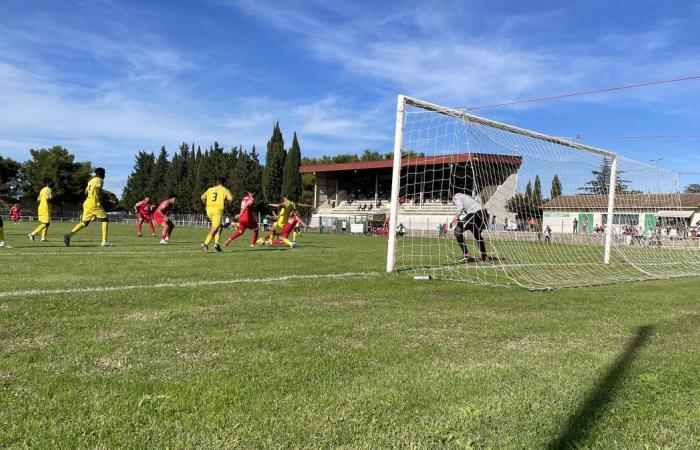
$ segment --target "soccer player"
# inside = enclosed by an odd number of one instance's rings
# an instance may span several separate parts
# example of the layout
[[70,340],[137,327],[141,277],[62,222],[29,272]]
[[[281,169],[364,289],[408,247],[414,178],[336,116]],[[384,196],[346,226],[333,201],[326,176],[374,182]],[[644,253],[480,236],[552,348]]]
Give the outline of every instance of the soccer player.
[[251,229],[253,233],[251,241],[251,247],[255,247],[255,244],[258,238],[259,231],[259,227],[254,215],[254,193],[248,192],[246,196],[241,200],[240,213],[235,216],[233,220],[238,221],[238,229],[230,238],[225,241],[225,246],[227,246],[234,240],[242,234],[248,229]]
[[39,224],[32,232],[28,234],[28,238],[34,242],[36,234],[41,233],[41,241],[45,243],[48,229],[50,225],[51,217],[51,202],[53,198],[53,180],[46,179],[37,199],[38,205],[38,218]]
[[137,214],[137,236],[142,238],[142,225],[145,220],[148,224],[153,237],[157,237],[156,236],[153,220],[151,213],[156,207],[150,203],[150,197],[144,197],[141,201],[137,202],[134,206],[134,210]]
[[209,245],[213,238],[215,241],[215,251],[221,252],[220,240],[222,227],[222,223],[225,207],[227,201],[229,208],[232,204],[233,198],[229,190],[225,187],[226,179],[219,176],[217,185],[210,188],[201,196],[201,200],[205,207],[208,217],[211,222],[211,227],[206,237],[204,242],[201,246],[204,252],[209,252]]
[[290,218],[295,211],[297,207],[301,206],[304,207],[312,207],[312,205],[296,203],[293,195],[283,197],[283,203],[269,204],[270,207],[277,208],[280,210],[276,220],[273,225],[272,232],[263,238],[258,240],[256,244],[261,245],[282,233],[285,226],[289,221]]
[[106,248],[113,245],[107,240],[108,236],[108,217],[101,203],[102,189],[104,180],[106,173],[104,168],[99,167],[95,169],[95,176],[89,181],[85,191],[86,195],[86,199],[83,204],[82,221],[75,226],[70,232],[64,235],[64,244],[69,247],[72,237],[95,220],[101,223],[102,239],[101,246]]
[[[0,248],[4,248],[6,247],[4,230],[4,226],[2,217],[0,214]],[[4,205],[4,204],[0,199],[0,206]]]
[[13,222],[15,224],[19,223],[19,222],[21,218],[21,212],[20,205],[16,203],[15,202],[10,209],[10,215]]
[[170,237],[175,225],[170,217],[176,203],[176,197],[171,197],[161,202],[156,209],[153,215],[155,221],[158,226],[163,226],[163,230],[161,237],[160,244],[170,244]]
[[[293,213],[290,217],[288,222],[283,226],[281,237],[278,239],[272,239],[271,244],[276,246],[280,246],[283,243],[290,246],[290,248],[295,248],[296,244],[295,227],[300,224],[306,227],[306,225],[297,214]],[[290,241],[288,238],[290,234],[293,234],[293,239]]]
[[453,198],[453,203],[456,209],[454,218],[452,220],[451,227],[454,227],[454,234],[463,254],[459,261],[473,261],[475,258],[469,251],[464,240],[464,232],[468,230],[471,231],[479,246],[482,261],[486,262],[490,259],[486,252],[485,244],[482,236],[482,232],[486,227],[485,212],[480,202],[469,195],[461,193],[456,193]]

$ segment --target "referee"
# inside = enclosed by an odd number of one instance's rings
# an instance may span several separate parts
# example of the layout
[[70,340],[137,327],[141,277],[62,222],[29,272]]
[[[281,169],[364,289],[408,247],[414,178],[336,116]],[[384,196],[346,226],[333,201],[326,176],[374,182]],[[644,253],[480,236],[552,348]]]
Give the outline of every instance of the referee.
[[456,193],[452,200],[456,209],[454,218],[452,220],[451,227],[454,227],[454,234],[463,254],[459,261],[472,261],[476,258],[469,251],[464,238],[464,233],[470,230],[479,246],[482,261],[489,261],[490,259],[486,252],[485,244],[482,235],[482,231],[486,229],[487,215],[480,202],[469,195],[461,193]]

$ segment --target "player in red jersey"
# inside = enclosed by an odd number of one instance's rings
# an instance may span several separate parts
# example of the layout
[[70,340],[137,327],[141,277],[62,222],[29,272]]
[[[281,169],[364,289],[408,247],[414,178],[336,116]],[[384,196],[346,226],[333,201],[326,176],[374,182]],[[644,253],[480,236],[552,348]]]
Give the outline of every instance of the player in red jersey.
[[142,225],[144,221],[148,223],[151,232],[153,237],[156,237],[156,235],[152,216],[151,215],[152,211],[155,209],[155,205],[151,205],[149,196],[145,198],[138,202],[134,206],[134,210],[137,214],[137,236],[142,238]]
[[229,239],[225,241],[224,245],[227,246],[234,240],[242,234],[248,229],[253,231],[250,247],[255,247],[255,244],[258,238],[259,228],[258,224],[254,216],[254,193],[248,192],[241,202],[240,213],[234,217],[234,220],[238,222],[238,229]]
[[152,216],[158,226],[163,226],[163,231],[161,237],[160,244],[170,244],[170,237],[175,225],[169,217],[173,210],[176,203],[176,198],[172,197],[161,202]]
[[290,217],[288,221],[284,226],[282,230],[282,233],[279,239],[274,238],[270,241],[272,245],[279,246],[283,243],[290,246],[290,248],[294,248],[297,245],[295,240],[289,241],[288,236],[293,233],[297,223],[305,227],[307,226],[295,212]]
[[10,214],[12,221],[16,224],[20,221],[21,217],[21,210],[19,204],[13,204],[13,205],[10,209]]

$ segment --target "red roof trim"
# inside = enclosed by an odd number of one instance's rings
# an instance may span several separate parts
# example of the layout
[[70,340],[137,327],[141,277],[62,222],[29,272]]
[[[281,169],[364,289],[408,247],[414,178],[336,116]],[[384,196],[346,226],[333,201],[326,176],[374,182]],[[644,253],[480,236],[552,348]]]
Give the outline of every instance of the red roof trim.
[[[520,166],[523,157],[500,155],[467,153],[469,154],[461,154],[444,156],[407,158],[402,159],[402,167],[411,166],[445,165],[455,163],[464,163],[477,161],[489,163],[495,163],[508,164]],[[311,165],[300,167],[300,173],[334,172],[381,169],[389,169],[393,167],[393,160],[377,160],[375,161],[365,161],[346,163]]]

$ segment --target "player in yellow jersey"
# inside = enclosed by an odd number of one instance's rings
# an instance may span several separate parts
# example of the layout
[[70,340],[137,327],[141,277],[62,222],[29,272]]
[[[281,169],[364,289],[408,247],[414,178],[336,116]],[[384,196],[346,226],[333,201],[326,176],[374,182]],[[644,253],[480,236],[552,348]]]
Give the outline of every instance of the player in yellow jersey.
[[215,249],[218,253],[222,251],[220,244],[221,233],[223,222],[222,224],[226,203],[231,207],[233,201],[233,197],[229,190],[225,187],[226,179],[219,176],[217,185],[210,188],[200,197],[205,207],[208,217],[211,222],[211,227],[206,237],[204,242],[201,246],[204,252],[209,252],[209,245],[213,238],[215,241]]
[[32,241],[34,241],[37,234],[41,233],[41,241],[45,243],[48,229],[50,225],[51,217],[51,202],[53,198],[53,189],[54,185],[52,180],[46,179],[37,199],[38,207],[38,217],[39,225],[32,232],[28,234],[28,238]]
[[100,167],[95,170],[95,176],[89,181],[85,191],[86,198],[83,204],[83,208],[82,221],[75,226],[70,233],[64,234],[64,242],[66,246],[70,245],[71,239],[74,235],[87,226],[94,220],[96,220],[101,223],[102,233],[102,241],[101,246],[106,247],[113,245],[108,242],[108,217],[104,208],[101,203],[103,181],[105,177],[105,169]]
[[285,226],[298,207],[312,207],[312,205],[304,204],[295,202],[296,198],[293,194],[284,197],[282,203],[272,203],[267,205],[280,210],[273,225],[271,234],[257,240],[257,245],[262,245],[266,242],[272,242],[273,235],[278,236],[282,234]]

